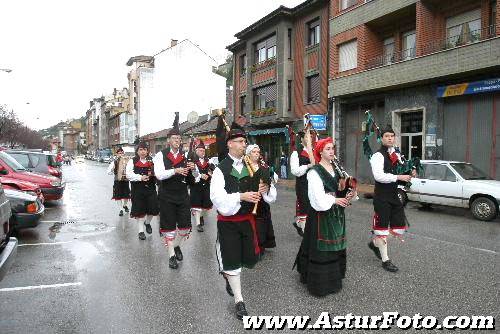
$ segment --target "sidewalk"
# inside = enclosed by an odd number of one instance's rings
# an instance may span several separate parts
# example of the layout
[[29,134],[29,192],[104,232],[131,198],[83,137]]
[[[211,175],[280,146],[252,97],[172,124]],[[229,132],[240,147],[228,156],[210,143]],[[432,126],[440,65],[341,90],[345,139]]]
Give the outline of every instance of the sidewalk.
[[[278,185],[282,187],[286,188],[290,190],[294,190],[295,188],[295,178],[293,179],[279,179],[278,181]],[[369,194],[373,193],[374,186],[370,184],[358,184],[358,195]]]

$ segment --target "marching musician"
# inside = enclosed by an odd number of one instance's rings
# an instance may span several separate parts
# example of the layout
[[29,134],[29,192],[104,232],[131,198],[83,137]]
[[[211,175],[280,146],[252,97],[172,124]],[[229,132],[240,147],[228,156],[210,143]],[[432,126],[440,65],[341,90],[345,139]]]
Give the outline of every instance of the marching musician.
[[407,222],[404,211],[404,207],[397,195],[397,191],[398,181],[408,182],[417,174],[414,169],[410,175],[396,175],[396,168],[401,158],[400,154],[396,152],[394,147],[395,137],[395,132],[390,128],[381,131],[382,147],[371,157],[370,162],[375,183],[373,202],[375,212],[372,224],[372,233],[373,237],[368,246],[382,262],[382,267],[389,272],[398,272],[398,267],[392,263],[388,256],[387,238],[390,233],[400,238],[405,232],[407,228]]
[[108,167],[107,172],[110,175],[114,175],[113,194],[112,199],[118,204],[119,208],[119,216],[124,216],[124,211],[128,213],[129,211],[128,206],[128,202],[130,198],[130,187],[129,182],[126,177],[125,168],[129,159],[130,158],[124,155],[124,151],[122,147],[118,147],[116,150],[116,158],[112,161]]
[[191,212],[194,217],[198,232],[203,232],[204,230],[203,226],[208,213],[212,208],[212,203],[210,199],[210,184],[212,173],[214,167],[205,156],[206,152],[205,145],[201,139],[196,147],[195,154],[196,152],[195,169],[198,174],[194,184],[190,186],[190,190]]
[[248,315],[242,296],[240,276],[242,267],[252,268],[256,264],[260,252],[259,248],[254,216],[252,212],[255,205],[263,197],[267,203],[274,201],[272,194],[268,194],[269,188],[256,177],[251,177],[252,167],[246,163],[244,158],[246,146],[246,134],[242,127],[233,121],[232,128],[226,134],[225,142],[229,150],[227,157],[223,160],[213,172],[210,193],[211,200],[219,213],[217,224],[217,238],[216,249],[220,272],[226,281],[226,291],[234,298],[237,318],[241,320],[243,316]]
[[331,163],[335,156],[333,140],[329,137],[316,142],[314,152],[315,160],[320,162],[311,167],[307,173],[308,195],[311,207],[308,215],[303,238],[295,263],[300,274],[300,281],[306,285],[310,294],[317,296],[323,296],[341,291],[342,286],[342,280],[345,276],[346,266],[346,233],[344,208],[348,206],[351,200],[357,197],[356,192],[350,192],[344,197],[340,197],[339,190],[339,182],[341,177]]
[[188,239],[191,228],[190,205],[190,200],[188,192],[188,184],[194,184],[194,177],[192,172],[194,168],[193,162],[188,162],[181,149],[181,138],[178,119],[178,112],[175,117],[173,127],[168,134],[168,140],[169,146],[156,154],[153,160],[154,164],[156,177],[159,181],[159,192],[158,196],[160,208],[160,234],[163,239],[168,251],[169,261],[169,267],[172,269],[178,269],[178,261],[183,261],[183,254],[181,250],[181,246],[184,241]]
[[290,163],[291,173],[296,176],[295,190],[296,192],[296,212],[295,221],[293,225],[296,229],[298,234],[302,237],[310,206],[307,194],[308,192],[307,178],[306,173],[313,165],[312,139],[311,141],[310,132],[299,131],[297,135],[297,149],[292,152],[290,159]]
[[264,253],[266,248],[275,248],[276,244],[274,232],[271,215],[271,211],[269,203],[274,203],[276,199],[277,193],[274,183],[274,171],[272,176],[271,173],[270,168],[262,163],[261,156],[261,152],[259,146],[255,144],[247,145],[246,154],[248,156],[254,171],[254,177],[258,177],[263,185],[269,188],[267,201],[262,197],[257,205],[256,218],[255,216],[260,252],[261,257]]
[[[146,236],[144,232],[144,226],[148,234],[152,234],[151,220],[159,214],[156,186],[153,162],[149,153],[149,148],[146,143],[140,142],[136,149],[136,156],[128,161],[126,168],[126,178],[131,181],[131,194],[132,204],[130,216],[138,222],[139,232],[138,236],[140,240],[145,240]],[[144,223],[140,220],[145,218]]]

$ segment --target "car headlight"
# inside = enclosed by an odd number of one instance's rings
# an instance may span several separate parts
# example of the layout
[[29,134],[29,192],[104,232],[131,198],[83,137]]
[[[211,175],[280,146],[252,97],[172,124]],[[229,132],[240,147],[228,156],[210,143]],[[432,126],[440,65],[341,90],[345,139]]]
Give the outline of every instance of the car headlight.
[[51,186],[58,187],[62,186],[61,185],[61,181],[57,180],[52,181],[50,182]]
[[36,213],[38,210],[38,204],[35,202],[31,202],[33,203],[29,203],[26,207],[26,212],[31,213]]

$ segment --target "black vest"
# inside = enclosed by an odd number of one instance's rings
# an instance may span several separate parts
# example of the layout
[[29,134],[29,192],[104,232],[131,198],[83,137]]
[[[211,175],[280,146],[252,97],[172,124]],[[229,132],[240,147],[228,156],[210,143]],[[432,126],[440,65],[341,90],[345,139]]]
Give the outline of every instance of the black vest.
[[[379,195],[389,197],[394,197],[397,193],[397,182],[389,183],[380,183],[375,180],[375,187],[374,191],[375,195]],[[384,173],[395,174],[395,165],[393,165],[389,155],[387,147],[382,146],[377,152],[381,153],[384,158]]]
[[[305,200],[307,197],[308,192],[307,173],[299,177],[296,177],[296,195],[299,196]],[[308,157],[304,157],[301,153],[298,153],[299,161],[299,166],[308,165],[312,162],[310,160]]]
[[[259,182],[259,178],[255,174],[252,178],[248,176],[239,179],[231,174],[233,167],[233,161],[230,157],[226,157],[218,166],[222,172],[224,176],[225,184],[225,190],[228,194],[237,193],[243,193],[249,191],[258,191]],[[253,210],[255,204],[243,201],[241,203],[241,207],[237,214],[240,215],[245,215],[251,213]],[[246,166],[243,166],[242,173],[246,170]]]
[[[188,190],[187,185],[187,181],[191,176],[191,179],[193,174],[189,173],[188,176],[184,176],[176,174],[167,179],[161,180],[159,183],[159,192],[165,194],[169,194],[176,198],[178,197],[183,198],[187,195]],[[175,168],[186,167],[186,159],[183,154],[183,152],[179,149],[178,157],[178,161],[174,164],[168,157],[169,151],[170,153],[170,148],[167,148],[161,151],[163,156],[163,161],[165,169],[167,170]]]
[[[205,158],[206,165],[204,166],[202,166],[199,160],[199,158],[197,158],[195,162],[196,165],[200,174],[204,174],[208,175],[209,171],[213,171],[213,165],[208,162],[208,159]],[[206,180],[204,180],[200,178],[200,181],[197,183],[196,184],[204,187],[209,185],[210,183],[211,177],[210,177]]]
[[137,156],[133,158],[133,166],[134,166],[133,170],[135,174],[144,175],[149,175],[150,177],[149,181],[143,182],[144,181],[135,182],[131,182],[132,190],[136,190],[145,188],[152,189],[156,190],[156,187],[154,173],[154,165],[151,157],[149,155],[146,159],[146,163],[144,165]]

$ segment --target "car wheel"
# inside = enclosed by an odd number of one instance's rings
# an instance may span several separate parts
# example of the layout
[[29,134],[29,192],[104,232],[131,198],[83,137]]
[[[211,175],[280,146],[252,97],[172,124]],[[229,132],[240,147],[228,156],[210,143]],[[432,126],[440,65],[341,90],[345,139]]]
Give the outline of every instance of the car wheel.
[[400,189],[397,189],[397,194],[398,198],[404,207],[407,204],[408,200],[407,196],[404,190]]
[[489,221],[493,219],[497,216],[497,208],[494,202],[490,198],[484,197],[479,197],[472,202],[471,209],[472,214],[476,219],[484,221]]

